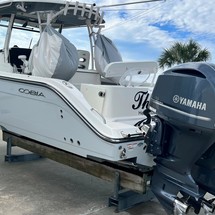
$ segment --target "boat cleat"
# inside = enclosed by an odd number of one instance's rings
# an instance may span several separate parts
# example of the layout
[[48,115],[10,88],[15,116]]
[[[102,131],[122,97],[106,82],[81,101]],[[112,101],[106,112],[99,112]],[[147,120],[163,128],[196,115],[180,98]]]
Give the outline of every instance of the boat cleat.
[[202,207],[204,211],[204,214],[206,215],[210,215],[215,214],[215,204],[214,203],[215,199],[214,198],[210,200],[204,200],[202,203]]
[[194,209],[191,205],[187,204],[179,199],[175,199],[174,204],[174,215],[183,215],[188,214],[192,215],[190,214],[196,214],[194,213]]

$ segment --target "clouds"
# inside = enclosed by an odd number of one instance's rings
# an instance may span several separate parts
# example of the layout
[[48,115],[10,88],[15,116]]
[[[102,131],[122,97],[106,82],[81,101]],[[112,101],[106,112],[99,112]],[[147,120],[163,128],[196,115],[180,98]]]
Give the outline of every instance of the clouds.
[[[212,61],[215,62],[215,9],[215,1],[213,0],[208,1],[198,0],[168,0],[164,1],[119,7],[103,8],[101,9],[105,12],[106,28],[102,30],[102,33],[113,40],[120,51],[124,60],[157,60],[163,49],[169,47],[176,41],[185,42],[192,38],[212,53]],[[64,34],[68,36],[72,43],[76,45],[78,49],[85,49],[89,50],[89,41],[86,30],[79,31],[79,29],[71,33],[67,30]],[[78,0],[81,2],[90,4],[94,3],[98,6],[122,3],[122,2],[122,0]],[[23,40],[21,42],[27,41],[27,46],[30,44],[25,35],[22,35]],[[20,35],[15,35],[14,40],[18,42]],[[128,2],[135,2],[131,0],[125,0],[123,3]],[[2,39],[0,36],[0,44],[3,44]]]
[[[215,57],[215,51],[214,47],[215,37],[215,9],[214,11],[215,1],[207,1],[207,2],[200,0],[167,0],[164,2],[158,2],[128,6],[118,7],[114,9],[121,9],[118,11],[109,11],[104,8],[105,12],[106,26],[107,29],[102,32],[113,39],[123,52],[122,54],[127,60],[132,59],[142,59],[140,53],[137,53],[138,47],[143,48],[142,52],[146,52],[150,53],[150,60],[157,60],[158,53],[162,53],[162,48],[168,48],[175,41],[180,41],[184,42],[189,40],[191,38],[200,43],[204,47],[208,48],[213,57],[212,61]],[[113,4],[122,3],[119,0],[115,1],[106,0],[104,1],[98,0],[100,1],[96,1],[97,5]],[[134,50],[133,55],[125,53],[127,51],[131,51]],[[127,10],[132,8],[135,9],[143,9],[141,10]],[[153,58],[152,50],[155,52],[154,57]],[[126,46],[123,49],[122,45]]]

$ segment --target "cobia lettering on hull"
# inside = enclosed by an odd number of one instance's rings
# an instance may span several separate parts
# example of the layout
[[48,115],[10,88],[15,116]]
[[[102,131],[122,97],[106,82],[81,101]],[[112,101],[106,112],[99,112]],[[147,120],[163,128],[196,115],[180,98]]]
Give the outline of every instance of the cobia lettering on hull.
[[32,90],[21,88],[20,87],[18,91],[21,93],[26,94],[28,94],[34,96],[40,96],[45,97],[43,93],[38,91]]

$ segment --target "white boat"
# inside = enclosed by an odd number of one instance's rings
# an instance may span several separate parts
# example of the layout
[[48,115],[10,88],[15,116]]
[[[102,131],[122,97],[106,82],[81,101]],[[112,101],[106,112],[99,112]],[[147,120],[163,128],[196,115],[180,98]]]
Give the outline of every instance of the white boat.
[[[6,131],[27,138],[85,157],[92,157],[112,161],[129,161],[148,166],[153,166],[152,157],[144,151],[146,147],[141,129],[137,126],[145,117],[143,112],[147,105],[154,83],[158,67],[156,62],[123,62],[119,53],[111,41],[101,34],[105,24],[103,12],[96,5],[60,0],[1,0],[0,5],[0,26],[7,28],[4,45],[0,53],[0,126]],[[90,47],[90,52],[86,50],[79,50],[63,35],[65,28],[67,32],[84,27],[88,30]],[[40,34],[40,39],[31,48],[21,47],[11,43],[14,29],[19,30],[20,32]],[[20,33],[20,41],[23,39]]]

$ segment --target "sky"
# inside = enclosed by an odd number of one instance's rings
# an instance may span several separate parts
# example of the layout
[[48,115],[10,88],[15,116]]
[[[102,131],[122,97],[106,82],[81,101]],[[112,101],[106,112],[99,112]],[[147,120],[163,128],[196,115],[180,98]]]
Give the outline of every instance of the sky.
[[[215,62],[215,0],[211,0],[207,1],[203,0],[167,0],[165,1],[155,2],[144,4],[139,4],[127,6],[110,8],[104,8],[106,24],[106,28],[101,32],[112,39],[121,53],[124,60],[138,60],[136,61],[145,60],[157,60],[162,52],[164,48],[169,48],[175,41],[187,42],[192,39],[199,43],[202,48],[207,48],[211,53],[211,57],[210,62]],[[138,0],[95,0],[95,2],[98,6],[130,2],[135,2]],[[92,0],[86,0],[83,2],[93,3]]]
[[[164,48],[169,48],[175,41],[187,42],[192,39],[199,43],[202,48],[207,48],[211,53],[211,57],[210,62],[215,62],[215,0],[211,0],[207,1],[203,0],[167,0],[165,1],[160,1],[144,4],[139,4],[127,6],[105,8],[101,9],[105,12],[104,18],[106,22],[102,33],[113,41],[119,50],[124,61],[157,61]],[[72,42],[76,45],[78,49],[89,49],[89,42],[87,37],[83,33],[78,31],[72,34],[66,33],[70,40]],[[135,2],[139,0],[80,0],[78,1],[91,4],[95,2],[97,6],[116,4],[118,3]],[[14,31],[13,44],[24,43],[28,47],[31,43],[31,39],[34,38],[32,45],[39,39],[37,37],[26,35],[25,34],[21,35],[22,39],[20,41],[20,32],[18,35]],[[0,27],[0,47],[3,43],[1,36],[6,33]]]

